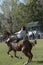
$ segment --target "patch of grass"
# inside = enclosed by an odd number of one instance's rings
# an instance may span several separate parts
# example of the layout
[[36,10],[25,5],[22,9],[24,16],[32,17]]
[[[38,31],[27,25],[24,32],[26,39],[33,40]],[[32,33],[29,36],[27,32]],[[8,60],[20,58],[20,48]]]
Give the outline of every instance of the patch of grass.
[[[18,60],[20,59],[14,58],[16,57],[12,58],[7,55],[8,48],[6,44],[4,43],[0,43],[0,65],[23,65],[23,63],[27,61],[27,57],[21,52],[17,52],[18,57],[19,56],[22,56],[22,59]],[[43,65],[43,39],[38,39],[37,41],[37,45],[34,46],[32,50],[33,56],[32,62],[27,65]],[[10,53],[14,56],[14,53],[12,52]]]

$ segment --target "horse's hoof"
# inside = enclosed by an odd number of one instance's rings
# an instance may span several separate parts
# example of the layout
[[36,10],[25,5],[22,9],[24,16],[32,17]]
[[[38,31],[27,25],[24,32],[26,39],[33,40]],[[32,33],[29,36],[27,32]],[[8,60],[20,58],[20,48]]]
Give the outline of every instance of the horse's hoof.
[[25,63],[24,64],[24,65],[28,65],[28,62],[27,62]]
[[15,56],[16,58],[21,59],[23,58],[21,57]]

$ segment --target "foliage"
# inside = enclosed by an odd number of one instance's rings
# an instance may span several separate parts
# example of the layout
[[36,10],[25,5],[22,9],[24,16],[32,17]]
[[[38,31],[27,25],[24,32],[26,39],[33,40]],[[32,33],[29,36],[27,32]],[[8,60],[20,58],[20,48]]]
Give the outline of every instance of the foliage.
[[28,3],[27,5],[29,12],[29,17],[30,17],[32,21],[39,21],[39,23],[43,31],[43,24],[42,26],[43,22],[43,8],[40,2],[41,1],[35,0],[31,0],[29,5]]
[[[25,0],[25,4],[21,3],[19,3],[19,0],[3,0],[3,4],[2,2],[1,8],[3,12],[3,17],[1,17],[1,20],[3,20],[2,27],[2,29],[6,30],[4,29],[11,31],[9,32],[13,33],[17,31],[21,28],[22,25],[25,25],[30,22],[32,21],[36,22],[34,21],[39,21],[39,23],[43,30],[43,24],[42,26],[43,22],[43,10],[42,6],[38,0],[27,0],[27,3]],[[5,23],[5,21],[6,21],[6,22]],[[5,24],[6,24],[6,25],[5,26]]]

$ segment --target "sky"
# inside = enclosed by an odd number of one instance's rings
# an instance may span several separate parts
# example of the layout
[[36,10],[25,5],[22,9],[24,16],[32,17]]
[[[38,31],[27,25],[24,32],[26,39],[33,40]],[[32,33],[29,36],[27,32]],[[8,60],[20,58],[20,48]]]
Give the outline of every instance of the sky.
[[[25,4],[24,2],[27,0],[18,0],[21,2]],[[0,4],[1,4],[3,0],[0,0]],[[0,7],[0,12],[2,12],[1,9]]]
[[2,0],[0,0],[0,5],[2,2]]
[[[0,0],[0,5],[2,1],[3,0]],[[0,7],[0,11],[1,13],[1,9]]]
[[23,3],[24,3],[24,0],[19,0]]
[[[23,3],[27,0],[18,0]],[[0,4],[1,4],[3,0],[0,0]]]
[[[1,4],[3,0],[0,0],[0,6]],[[0,9],[1,14],[2,12],[1,7]]]
[[[24,0],[20,0],[20,2],[24,3]],[[2,1],[4,0],[0,0],[0,4]]]
[[21,0],[19,1],[25,4],[27,0]]

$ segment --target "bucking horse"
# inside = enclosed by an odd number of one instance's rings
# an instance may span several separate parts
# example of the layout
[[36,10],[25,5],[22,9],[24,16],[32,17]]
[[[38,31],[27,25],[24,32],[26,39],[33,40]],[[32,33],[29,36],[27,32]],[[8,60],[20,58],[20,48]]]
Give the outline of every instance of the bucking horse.
[[[16,58],[20,58],[18,56],[16,56],[16,51],[22,51],[22,53],[24,53],[25,56],[28,58],[27,62],[24,65],[27,65],[28,63],[32,61],[33,55],[31,51],[34,45],[37,44],[37,41],[36,40],[33,41],[33,40],[31,41],[27,39],[28,37],[26,36],[27,38],[23,39],[17,42],[15,42],[15,40],[13,40],[15,38],[15,35],[13,36],[9,32],[4,32],[3,37],[4,39],[7,39],[5,41],[6,44],[6,43],[9,49],[7,53],[9,56],[14,57],[10,54],[11,51],[14,51],[14,55]],[[13,40],[13,41],[12,40]]]

